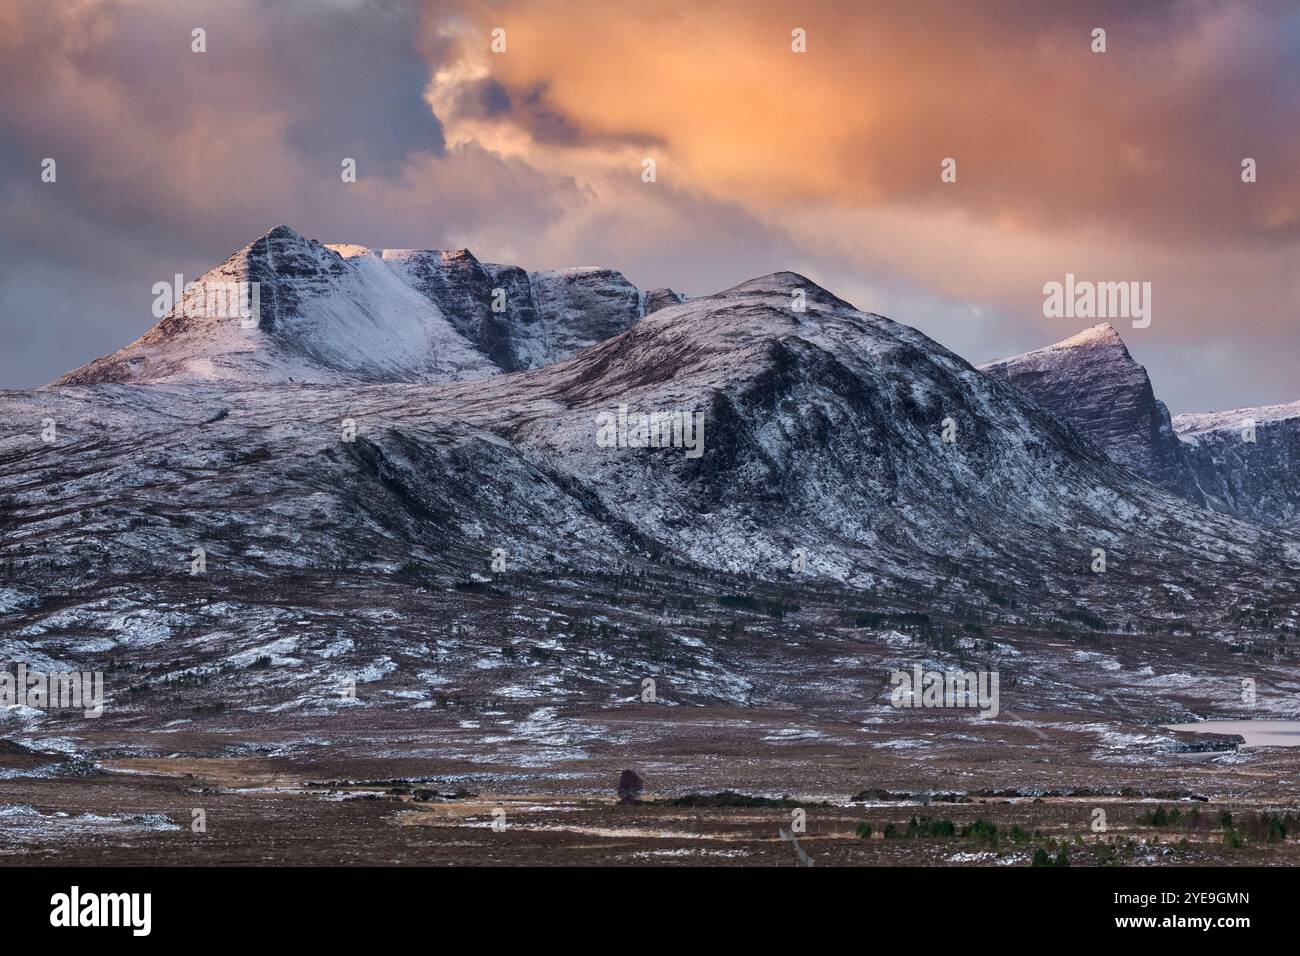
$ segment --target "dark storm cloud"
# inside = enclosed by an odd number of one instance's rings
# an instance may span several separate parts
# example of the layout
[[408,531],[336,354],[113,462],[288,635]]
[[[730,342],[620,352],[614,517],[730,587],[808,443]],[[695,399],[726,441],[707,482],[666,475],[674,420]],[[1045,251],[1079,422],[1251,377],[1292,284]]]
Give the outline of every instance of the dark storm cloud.
[[611,130],[587,127],[550,101],[546,82],[531,83],[514,92],[495,78],[484,77],[463,82],[456,88],[452,120],[490,120],[510,124],[524,132],[535,142],[542,145],[571,147],[588,146],[640,145],[649,147],[662,146],[666,142],[662,136],[629,130]]

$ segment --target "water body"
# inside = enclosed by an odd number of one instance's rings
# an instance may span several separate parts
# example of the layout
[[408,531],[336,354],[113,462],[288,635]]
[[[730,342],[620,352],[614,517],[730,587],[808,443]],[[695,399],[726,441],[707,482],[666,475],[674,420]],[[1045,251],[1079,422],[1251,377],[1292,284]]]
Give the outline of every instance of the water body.
[[1269,746],[1300,747],[1300,721],[1286,720],[1208,720],[1194,723],[1166,725],[1165,729],[1197,733],[1236,734],[1242,736],[1247,747]]

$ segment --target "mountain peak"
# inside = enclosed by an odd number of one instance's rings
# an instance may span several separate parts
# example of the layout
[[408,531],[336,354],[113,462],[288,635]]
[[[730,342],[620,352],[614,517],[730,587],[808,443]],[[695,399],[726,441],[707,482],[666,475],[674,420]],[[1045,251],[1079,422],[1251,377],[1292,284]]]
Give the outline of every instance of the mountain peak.
[[644,307],[644,314],[648,315],[658,310],[680,304],[685,301],[685,297],[668,287],[660,287],[646,292]]
[[1014,365],[1023,367],[1032,363],[1044,361],[1054,362],[1058,360],[1056,354],[1064,351],[1086,349],[1107,349],[1120,351],[1120,358],[1135,365],[1137,364],[1131,357],[1123,340],[1113,326],[1107,321],[1078,332],[1072,336],[1052,344],[1014,356],[993,361],[981,367],[986,370]]
[[715,294],[722,297],[755,295],[791,298],[796,291],[802,290],[806,302],[825,307],[838,307],[854,308],[851,303],[846,302],[804,275],[788,270],[783,270],[756,277]]
[[280,224],[260,235],[233,253],[224,265],[237,267],[241,264],[247,268],[253,261],[264,262],[270,257],[289,256],[301,256],[313,257],[317,255],[312,246],[319,246],[286,224]]
[[258,238],[261,239],[283,241],[294,241],[307,242],[307,239],[287,224],[279,224]]
[[[196,288],[135,342],[60,377],[54,385],[79,385],[109,382],[156,383],[235,381],[271,384],[290,382],[417,382],[450,381],[548,365],[623,331],[641,319],[641,292],[616,271],[597,267],[527,273],[517,267],[481,263],[469,249],[426,250],[375,248],[352,244],[321,244],[280,223],[242,247],[192,285]],[[248,325],[222,307],[222,292],[239,284],[258,290],[257,320]]]
[[787,292],[799,288],[814,289],[822,292],[826,291],[806,277],[793,271],[784,270],[752,278],[725,290],[719,294],[725,295],[758,293]]
[[1109,322],[1104,322],[1084,330],[1071,337],[1060,342],[1049,348],[1086,347],[1102,346],[1107,347],[1125,347],[1123,340],[1113,326]]

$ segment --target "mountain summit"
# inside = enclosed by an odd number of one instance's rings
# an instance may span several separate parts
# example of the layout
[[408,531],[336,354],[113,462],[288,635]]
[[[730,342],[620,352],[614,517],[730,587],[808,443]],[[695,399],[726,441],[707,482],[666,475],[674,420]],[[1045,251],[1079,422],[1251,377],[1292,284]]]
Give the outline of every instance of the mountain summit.
[[[450,324],[439,307],[407,284],[378,256],[360,247],[327,247],[282,224],[253,241],[193,283],[167,315],[133,344],[59,378],[57,385],[112,382],[159,383],[226,381],[253,383],[368,381],[436,381],[491,374],[492,364]],[[258,309],[255,323],[244,321],[221,301],[214,310],[212,290],[234,288],[246,296],[256,282]]]

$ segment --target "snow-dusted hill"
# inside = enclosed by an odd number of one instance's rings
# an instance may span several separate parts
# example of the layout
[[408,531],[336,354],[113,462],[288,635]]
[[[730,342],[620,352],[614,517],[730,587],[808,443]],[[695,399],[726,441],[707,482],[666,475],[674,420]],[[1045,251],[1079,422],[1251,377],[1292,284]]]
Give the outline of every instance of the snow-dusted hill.
[[[474,390],[452,384],[441,391],[463,416],[561,469],[597,497],[602,508],[632,526],[675,560],[764,576],[784,574],[796,549],[806,549],[810,572],[858,587],[907,584],[934,590],[936,603],[989,603],[1006,587],[1029,605],[1092,604],[1120,614],[1158,605],[1176,616],[1189,608],[1165,603],[1190,577],[1227,584],[1280,544],[1270,534],[1198,509],[1135,478],[1037,406],[907,326],[858,311],[801,276],[780,272],[720,293],[656,311],[623,335],[546,369],[500,380],[493,397],[470,408]],[[595,444],[596,416],[622,405],[636,411],[703,412],[707,451],[695,459],[676,449],[605,449]],[[1110,555],[1105,574],[1088,570],[1096,547]],[[807,313],[790,308],[796,288],[808,295]],[[949,421],[954,430],[951,444],[942,437]]]
[[[259,383],[370,381],[419,383],[479,378],[499,372],[546,365],[624,330],[641,317],[641,293],[616,271],[596,268],[527,273],[517,267],[481,264],[468,251],[386,250],[308,240],[287,226],[279,226],[232,255],[226,262],[202,276],[167,315],[136,342],[61,377],[55,384],[236,382]],[[242,320],[219,291],[242,283],[257,283],[260,301],[256,323]]]

